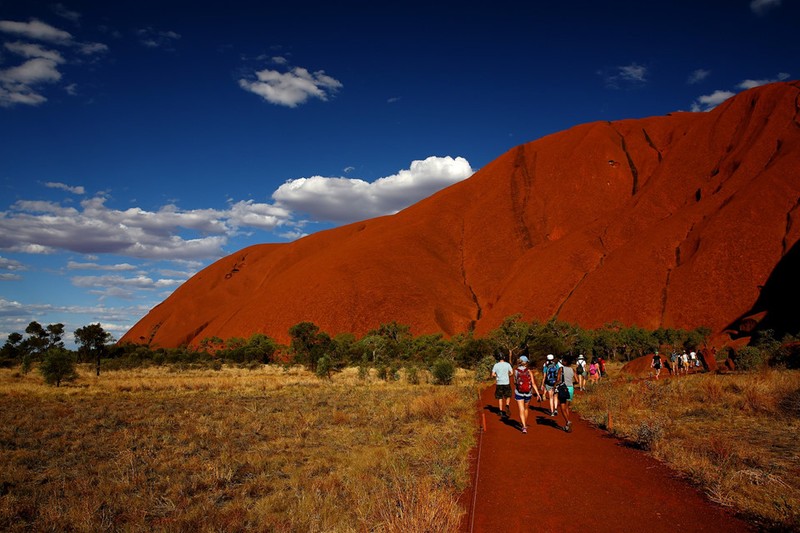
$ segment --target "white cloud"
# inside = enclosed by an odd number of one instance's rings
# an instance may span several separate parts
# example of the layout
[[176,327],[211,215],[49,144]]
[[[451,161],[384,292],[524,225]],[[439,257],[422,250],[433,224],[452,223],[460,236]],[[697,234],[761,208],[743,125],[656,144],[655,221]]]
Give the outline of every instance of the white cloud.
[[67,269],[72,270],[90,270],[113,271],[128,271],[137,270],[136,266],[126,263],[108,265],[104,265],[96,263],[81,263],[73,261],[69,261],[67,264]]
[[750,7],[752,11],[758,15],[763,15],[771,9],[775,8],[780,7],[782,0],[752,0],[750,3]]
[[698,112],[699,111],[709,111],[731,97],[735,95],[735,93],[729,91],[717,90],[711,94],[698,97],[692,105],[692,111]]
[[311,215],[314,219],[341,222],[349,222],[394,213],[422,199],[447,186],[467,178],[474,173],[468,161],[461,157],[449,157],[430,157],[424,160],[413,161],[409,169],[401,171],[394,175],[382,178],[370,183],[360,179],[318,176],[289,180],[276,190],[272,197],[279,205]]
[[59,29],[42,22],[32,18],[28,23],[4,20],[0,21],[0,32],[8,33],[46,42],[57,43],[69,43],[73,38],[70,33]]
[[80,209],[55,202],[18,200],[5,212],[0,212],[0,249],[29,253],[51,253],[57,250],[67,250],[84,254],[111,253],[129,257],[159,259],[204,259],[220,257],[229,237],[244,227],[270,230],[289,222],[292,214],[284,207],[248,201],[234,203],[225,210],[206,209],[182,210],[173,205],[166,205],[155,211],[132,208],[124,210],[112,209],[105,205],[107,199],[101,195],[81,201]]
[[[54,50],[35,43],[17,41],[4,43],[3,48],[26,59],[23,63],[0,71],[0,107],[12,107],[18,105],[38,106],[46,102],[47,98],[43,93],[45,85],[58,83],[63,79],[59,66],[70,63],[61,50]],[[3,20],[0,24],[0,32],[46,42],[51,46],[61,47],[67,51],[72,50],[84,56],[97,54],[108,51],[108,47],[101,43],[82,43],[74,41],[72,34],[36,20],[32,20],[28,23]],[[68,84],[65,89],[73,95],[74,84]]]
[[697,69],[691,73],[686,83],[692,84],[696,84],[706,79],[710,75],[710,71],[705,69]]
[[325,101],[343,86],[339,81],[327,75],[322,71],[311,73],[305,68],[295,67],[288,72],[282,73],[276,70],[264,69],[255,73],[257,80],[239,79],[239,86],[243,89],[258,95],[270,103],[293,108],[300,104],[304,103],[310,98],[316,98]]
[[619,89],[625,87],[637,87],[642,85],[647,82],[647,77],[648,71],[647,67],[632,62],[630,65],[616,67],[613,71],[600,71],[599,73],[604,77],[606,85],[610,88]]
[[26,58],[40,58],[47,59],[57,64],[61,64],[64,63],[64,59],[60,52],[43,48],[41,45],[17,41],[10,43],[4,43],[4,47],[8,50],[16,54]]
[[85,190],[83,186],[70,186],[62,183],[54,182],[45,182],[44,185],[45,187],[59,189],[79,195],[85,194]]
[[[723,90],[716,90],[711,94],[698,97],[691,105],[691,110],[695,112],[704,111],[709,111],[736,94],[734,92]],[[771,83],[788,79],[791,76],[787,73],[780,73],[773,79],[765,79],[757,80],[747,79],[737,84],[735,88],[741,90],[745,90]]]
[[771,79],[762,79],[758,80],[746,79],[739,83],[736,87],[739,89],[745,90],[775,82],[780,81],[785,81],[791,76],[787,73],[779,73],[775,78]]
[[72,283],[77,287],[86,288],[106,288],[115,287],[154,290],[179,286],[184,280],[168,279],[159,279],[155,280],[145,275],[140,275],[133,277],[127,277],[116,275],[106,275],[102,276],[76,276],[71,278]]
[[19,85],[30,86],[43,83],[51,83],[61,80],[61,74],[56,67],[57,63],[51,59],[39,58],[35,58],[27,61],[21,65],[0,71],[0,82],[7,86]]
[[19,272],[27,270],[27,267],[18,261],[6,258],[0,256],[0,281],[15,281],[23,279]]

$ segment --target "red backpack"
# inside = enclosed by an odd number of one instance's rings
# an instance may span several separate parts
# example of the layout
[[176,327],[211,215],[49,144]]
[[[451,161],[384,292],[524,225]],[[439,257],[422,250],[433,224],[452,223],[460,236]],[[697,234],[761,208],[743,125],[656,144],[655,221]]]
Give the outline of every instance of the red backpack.
[[526,368],[523,369],[519,368],[515,372],[515,378],[516,388],[518,392],[525,394],[530,393],[532,389],[532,382],[529,370]]

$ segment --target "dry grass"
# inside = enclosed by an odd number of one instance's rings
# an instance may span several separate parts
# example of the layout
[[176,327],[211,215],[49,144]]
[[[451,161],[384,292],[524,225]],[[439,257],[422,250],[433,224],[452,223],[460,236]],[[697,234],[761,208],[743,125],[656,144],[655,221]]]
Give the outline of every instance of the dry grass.
[[615,433],[640,445],[705,489],[711,499],[734,509],[765,527],[794,530],[800,529],[800,445],[797,440],[800,430],[800,372],[768,370],[763,372],[719,375],[704,374],[653,381],[637,381],[618,379],[603,383],[589,393],[576,397],[575,408],[582,416],[601,426],[605,426],[607,414],[611,414]]
[[331,381],[321,381],[301,370],[267,367],[254,370],[229,369],[172,373],[162,369],[108,372],[97,378],[85,371],[73,386],[56,388],[44,385],[36,373],[25,375],[0,369],[0,531],[58,530],[93,531],[454,531],[464,511],[456,502],[468,483],[468,453],[474,443],[475,386],[469,376],[460,373],[457,385],[445,387],[359,380],[355,368],[339,374]]

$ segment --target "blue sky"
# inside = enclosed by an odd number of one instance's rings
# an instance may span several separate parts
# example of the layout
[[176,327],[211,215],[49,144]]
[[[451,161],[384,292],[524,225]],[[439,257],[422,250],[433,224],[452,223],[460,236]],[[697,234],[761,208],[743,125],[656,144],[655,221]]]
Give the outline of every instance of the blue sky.
[[707,111],[736,93],[764,83],[798,78],[800,6],[798,0],[742,0],[653,2],[331,2],[279,3],[267,2],[71,1],[0,0],[0,342],[11,332],[22,332],[30,321],[65,324],[69,345],[74,329],[98,321],[117,338],[194,273],[223,256],[255,243],[287,241],[347,222],[392,213],[470,175],[512,147],[582,123],[661,115],[676,111]]

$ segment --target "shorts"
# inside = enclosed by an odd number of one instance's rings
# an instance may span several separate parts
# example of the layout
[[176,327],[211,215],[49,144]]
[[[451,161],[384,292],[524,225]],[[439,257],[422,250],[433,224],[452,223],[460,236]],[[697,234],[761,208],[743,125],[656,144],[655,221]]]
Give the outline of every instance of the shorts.
[[499,399],[508,398],[510,399],[511,395],[511,384],[502,385],[498,384],[495,390],[495,399]]
[[545,390],[549,392],[554,390],[555,386],[556,385],[549,385],[545,384]]
[[519,392],[515,390],[514,395],[515,400],[522,400],[526,402],[530,402],[532,398],[532,393],[519,393]]

